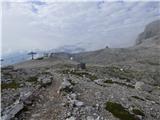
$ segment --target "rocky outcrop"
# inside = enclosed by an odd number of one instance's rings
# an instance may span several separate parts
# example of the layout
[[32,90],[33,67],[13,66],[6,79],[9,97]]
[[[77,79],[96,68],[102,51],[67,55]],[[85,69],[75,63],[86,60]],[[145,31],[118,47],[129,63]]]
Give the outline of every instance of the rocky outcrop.
[[43,86],[50,85],[52,82],[53,76],[46,74],[42,75],[38,78],[38,80],[36,81],[40,82],[41,86]]
[[10,120],[15,117],[16,114],[21,111],[24,107],[24,105],[22,101],[21,103],[18,99],[15,103],[12,103],[14,104],[6,108],[2,116],[2,120]]
[[[160,20],[155,20],[157,21],[154,21],[146,26],[146,27],[144,31],[145,32],[143,32],[139,35],[137,40],[136,41],[137,46],[138,45],[142,43],[148,39],[153,37],[156,36],[160,35]],[[153,40],[152,42],[154,42]]]
[[64,78],[62,83],[61,86],[60,86],[58,91],[56,92],[58,93],[62,92],[60,91],[71,92],[73,87],[72,85],[67,78]]

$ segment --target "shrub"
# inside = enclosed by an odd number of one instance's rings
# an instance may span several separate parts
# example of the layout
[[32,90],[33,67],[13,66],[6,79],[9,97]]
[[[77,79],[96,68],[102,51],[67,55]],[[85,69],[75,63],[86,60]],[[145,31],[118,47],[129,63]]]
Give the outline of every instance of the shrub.
[[1,86],[2,91],[3,89],[7,89],[11,88],[15,89],[19,88],[19,83],[17,83],[14,81],[10,82],[12,83],[2,83]]
[[132,112],[137,115],[145,116],[143,112],[138,109],[133,109]]
[[33,77],[29,77],[27,81],[30,82],[36,83],[38,79],[36,76],[31,76]]
[[62,73],[65,74],[72,74],[77,76],[82,77],[85,75],[85,77],[89,78],[90,80],[94,80],[98,79],[96,75],[93,75],[87,72],[82,71],[78,71],[74,70],[75,71],[67,69],[65,70],[63,70]]
[[110,102],[110,101],[106,103],[106,108],[105,106],[106,110],[107,110],[113,114],[113,115],[121,120],[137,120],[134,115],[130,113],[120,104],[112,102]]
[[110,80],[106,80],[106,81],[103,82],[105,83],[114,84],[114,83],[119,85],[124,86],[131,88],[136,88],[133,86],[128,84],[115,81]]
[[122,69],[124,70],[122,70],[118,67],[113,66],[111,67],[106,67],[106,73],[112,77],[114,77],[122,79],[127,79],[125,80],[129,81],[135,78],[141,78],[142,74],[143,73],[135,71],[129,70]]
[[40,57],[35,60],[43,60],[44,58],[45,57]]
[[145,100],[137,96],[132,96],[133,98],[138,99],[143,101]]

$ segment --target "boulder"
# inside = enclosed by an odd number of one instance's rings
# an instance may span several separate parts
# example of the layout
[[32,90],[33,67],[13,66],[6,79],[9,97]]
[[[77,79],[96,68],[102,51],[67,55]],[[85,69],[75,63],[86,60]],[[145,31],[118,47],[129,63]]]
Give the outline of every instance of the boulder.
[[14,104],[6,108],[6,110],[5,110],[1,119],[4,120],[10,120],[15,117],[16,114],[21,111],[24,107],[24,106],[23,102],[19,102],[19,100],[17,100]]
[[87,116],[87,120],[95,120],[93,116]]
[[142,90],[142,86],[144,85],[144,82],[136,82],[135,87],[135,89],[140,90]]
[[44,76],[40,76],[38,79],[38,81],[43,85],[41,86],[50,85],[52,82],[52,76],[48,75],[42,75]]
[[58,93],[61,91],[70,92],[71,91],[73,86],[72,85],[69,81],[68,79],[64,78],[62,83],[58,91]]
[[80,62],[77,66],[77,69],[86,69],[86,64],[81,62],[81,64]]
[[67,120],[76,120],[76,118],[72,116],[66,119]]
[[145,82],[136,82],[135,87],[135,89],[139,90],[148,91],[146,92],[151,92],[153,89],[153,87],[149,85],[144,83]]
[[74,105],[78,107],[82,107],[84,104],[85,103],[77,100],[75,100],[74,103]]

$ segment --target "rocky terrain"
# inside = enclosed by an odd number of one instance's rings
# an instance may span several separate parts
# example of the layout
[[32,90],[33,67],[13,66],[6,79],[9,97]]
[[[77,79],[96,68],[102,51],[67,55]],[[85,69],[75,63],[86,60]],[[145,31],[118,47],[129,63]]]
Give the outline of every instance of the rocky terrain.
[[[141,33],[137,39],[137,42],[135,46],[128,48],[107,48],[96,51],[73,54],[62,53],[56,54],[51,57],[32,60],[2,68],[1,73],[1,108],[2,120],[159,120],[160,118],[160,64],[160,19],[149,24],[146,28],[143,33]],[[80,61],[86,63],[86,69],[76,68]]]

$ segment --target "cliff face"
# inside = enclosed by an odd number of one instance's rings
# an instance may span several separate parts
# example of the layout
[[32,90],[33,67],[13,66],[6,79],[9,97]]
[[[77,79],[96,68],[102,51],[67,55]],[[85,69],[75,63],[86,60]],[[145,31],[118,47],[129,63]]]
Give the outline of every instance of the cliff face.
[[[136,41],[136,45],[142,44],[143,43],[147,41],[150,41],[150,44],[152,42],[153,43],[154,42],[160,44],[160,20],[155,20],[157,21],[154,21],[146,26],[145,30],[143,30],[145,31],[141,33],[138,37]],[[149,42],[148,43],[149,45]]]

